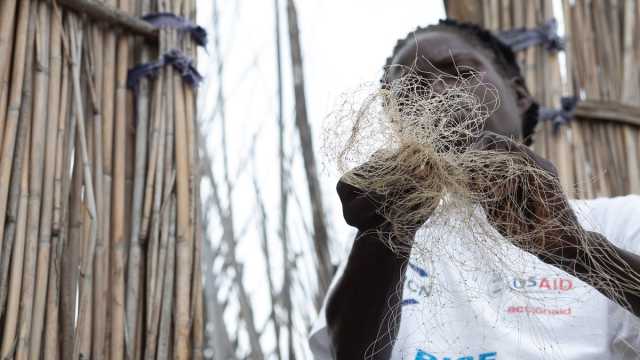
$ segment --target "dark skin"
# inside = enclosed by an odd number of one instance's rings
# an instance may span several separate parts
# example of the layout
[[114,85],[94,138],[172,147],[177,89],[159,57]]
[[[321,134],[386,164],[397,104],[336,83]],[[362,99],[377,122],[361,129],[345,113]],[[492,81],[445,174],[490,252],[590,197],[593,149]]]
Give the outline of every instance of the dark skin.
[[[343,206],[343,213],[348,224],[357,228],[358,232],[342,276],[328,300],[326,315],[328,330],[336,359],[389,359],[399,326],[401,293],[397,287],[403,283],[410,250],[401,253],[393,252],[379,240],[378,232],[390,232],[390,226],[376,209],[376,202],[360,190],[342,181],[336,186]],[[401,50],[392,63],[412,67],[420,73],[443,72],[458,75],[461,68],[470,67],[484,74],[483,81],[492,85],[500,93],[500,106],[485,123],[484,131],[473,145],[472,149],[509,152],[557,178],[557,172],[553,164],[539,156],[522,144],[522,116],[533,101],[521,78],[508,78],[502,74],[494,63],[491,53],[480,45],[470,42],[455,31],[435,30],[418,36],[415,42]],[[540,200],[523,198],[538,220],[562,219],[562,228],[575,230],[570,232],[561,230],[533,239],[534,246],[528,245],[525,249],[547,263],[555,266],[584,281],[637,316],[640,316],[640,296],[621,285],[634,282],[633,277],[640,273],[640,257],[615,246],[601,234],[583,230],[557,182],[546,183],[548,194],[554,194],[544,204],[535,202]],[[485,203],[485,208],[489,222],[506,238],[517,238],[518,232],[525,231],[533,222],[504,226],[499,215],[486,210],[500,208],[503,204]],[[592,272],[593,265],[580,246],[582,240],[590,244],[590,248],[615,254],[602,272]],[[416,224],[405,239],[391,239],[410,245],[420,224]],[[400,67],[389,74],[396,78],[402,75]],[[617,289],[615,295],[605,289]],[[518,192],[517,184],[509,191]],[[366,298],[366,306],[361,302]],[[482,191],[493,191],[489,188]]]

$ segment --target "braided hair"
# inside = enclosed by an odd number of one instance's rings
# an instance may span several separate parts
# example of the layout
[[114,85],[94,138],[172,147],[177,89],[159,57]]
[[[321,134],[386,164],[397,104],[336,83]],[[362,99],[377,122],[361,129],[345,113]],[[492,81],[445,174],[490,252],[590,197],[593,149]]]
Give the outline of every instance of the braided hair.
[[[489,31],[475,24],[457,21],[452,19],[443,19],[437,24],[430,25],[425,27],[417,27],[415,31],[411,32],[403,39],[399,39],[393,49],[392,55],[386,59],[383,76],[380,81],[383,87],[387,86],[389,79],[389,69],[393,66],[393,61],[397,54],[406,46],[418,35],[433,31],[440,30],[454,32],[464,36],[474,44],[488,51],[493,55],[493,61],[500,73],[504,76],[510,78],[523,78],[520,67],[517,62],[514,52],[505,44]],[[538,121],[538,112],[539,106],[535,100],[522,116],[522,128],[523,138],[526,145],[532,144],[532,136]]]

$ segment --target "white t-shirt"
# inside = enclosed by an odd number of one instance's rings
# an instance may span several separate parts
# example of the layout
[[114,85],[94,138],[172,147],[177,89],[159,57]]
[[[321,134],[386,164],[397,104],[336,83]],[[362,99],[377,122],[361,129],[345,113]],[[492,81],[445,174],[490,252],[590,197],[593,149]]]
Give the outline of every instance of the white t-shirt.
[[[450,215],[441,217],[433,216],[418,233],[406,274],[402,297],[402,314],[399,331],[393,350],[392,360],[424,360],[571,359],[640,359],[640,321],[633,315],[585,283],[515,247],[497,233],[480,235],[488,227],[479,221]],[[571,202],[580,221],[587,230],[599,232],[616,245],[634,253],[640,253],[640,196],[630,196]],[[332,359],[323,306],[311,332],[309,343],[316,360]],[[332,288],[343,271],[343,263],[333,281]],[[366,307],[366,298],[361,301]]]

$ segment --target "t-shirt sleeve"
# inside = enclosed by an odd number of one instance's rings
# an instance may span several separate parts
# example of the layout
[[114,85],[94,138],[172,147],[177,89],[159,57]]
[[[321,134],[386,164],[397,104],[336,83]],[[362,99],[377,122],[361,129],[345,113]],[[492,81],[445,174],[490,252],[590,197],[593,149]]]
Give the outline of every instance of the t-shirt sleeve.
[[620,197],[606,198],[601,198],[588,201],[576,202],[576,211],[587,216],[580,216],[583,220],[583,225],[586,229],[599,232],[615,245],[629,251],[640,255],[640,195],[629,195]]
[[[629,195],[620,197],[597,199],[585,202],[587,209],[582,209],[589,213],[588,221],[593,223],[584,224],[587,229],[599,232],[615,245],[630,252],[640,255],[640,195]],[[611,302],[609,308],[609,333],[611,337],[611,345],[616,355],[621,359],[636,359],[640,357],[640,319],[614,302]]]
[[335,287],[337,282],[342,275],[346,266],[346,261],[345,259],[338,268],[332,280],[328,291],[323,301],[322,307],[311,329],[308,340],[310,349],[313,355],[314,360],[332,360],[333,358],[326,321],[326,313],[327,299]]

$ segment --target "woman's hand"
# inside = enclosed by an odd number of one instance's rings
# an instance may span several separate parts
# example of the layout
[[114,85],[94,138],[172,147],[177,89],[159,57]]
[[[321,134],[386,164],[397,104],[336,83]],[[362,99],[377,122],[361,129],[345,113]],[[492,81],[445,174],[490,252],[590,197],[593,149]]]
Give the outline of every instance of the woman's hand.
[[384,154],[380,152],[373,155],[370,160],[344,175],[337,184],[337,192],[341,200],[344,218],[348,224],[357,228],[361,231],[376,231],[391,232],[398,236],[413,238],[416,232],[429,217],[435,208],[438,199],[426,199],[424,190],[425,186],[431,186],[429,180],[429,167],[424,164],[415,164],[415,161],[408,161],[418,150],[413,147],[406,147],[393,154]]
[[480,166],[472,172],[471,186],[485,212],[489,222],[504,236],[523,249],[536,255],[552,253],[562,253],[564,249],[571,249],[580,245],[580,239],[586,236],[560,185],[556,168],[552,163],[536,154],[523,144],[519,144],[508,138],[491,132],[483,132],[469,150],[485,152],[483,156],[500,156],[508,154],[504,162],[489,161],[487,167]]

